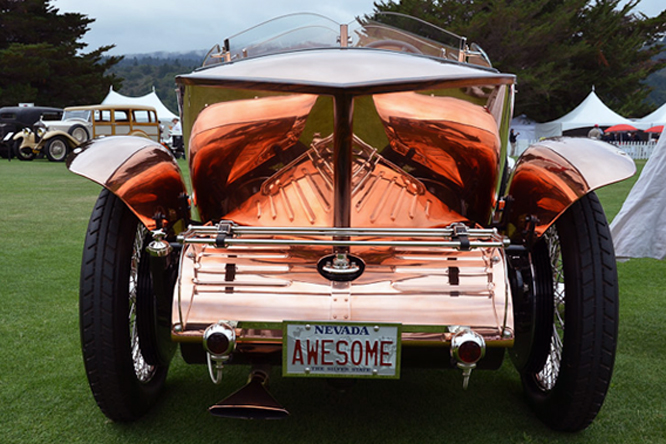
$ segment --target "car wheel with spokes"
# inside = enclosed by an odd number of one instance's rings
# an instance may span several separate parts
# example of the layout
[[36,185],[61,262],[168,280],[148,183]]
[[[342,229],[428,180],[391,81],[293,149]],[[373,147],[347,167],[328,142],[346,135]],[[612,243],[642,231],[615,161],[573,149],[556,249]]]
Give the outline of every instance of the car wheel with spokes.
[[68,132],[79,144],[83,143],[89,140],[89,135],[88,130],[83,126],[78,124],[71,127]]
[[[618,290],[616,266],[612,241],[603,209],[594,193],[590,193],[571,206],[546,233],[532,252],[534,275],[538,298],[533,349],[529,363],[521,370],[521,377],[527,398],[541,420],[555,430],[578,431],[588,426],[599,412],[610,384],[617,341],[618,321]],[[539,325],[545,314],[547,320]]]
[[66,158],[69,152],[69,146],[64,137],[57,136],[49,140],[46,146],[46,155],[49,161],[56,162],[63,162]]
[[83,356],[90,386],[96,401],[106,416],[115,421],[128,421],[137,419],[150,408],[163,388],[169,365],[156,363],[149,364],[142,349],[148,346],[140,338],[140,323],[148,321],[141,318],[140,301],[153,297],[148,258],[145,248],[150,234],[120,199],[105,189],[100,194],[90,220],[85,242],[80,283],[80,329]]
[[27,146],[21,147],[22,142],[19,140],[15,142],[14,153],[19,160],[24,161],[30,161],[34,159],[35,155],[31,148]]

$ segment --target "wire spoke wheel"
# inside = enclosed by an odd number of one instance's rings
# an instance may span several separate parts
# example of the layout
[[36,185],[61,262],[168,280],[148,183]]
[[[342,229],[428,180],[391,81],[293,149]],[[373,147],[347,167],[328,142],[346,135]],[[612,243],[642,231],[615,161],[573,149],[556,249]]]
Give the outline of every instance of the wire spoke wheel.
[[565,292],[564,277],[562,265],[561,249],[557,232],[552,226],[544,235],[544,240],[547,244],[547,248],[552,274],[554,314],[553,321],[553,327],[549,351],[544,366],[536,375],[536,379],[545,391],[553,389],[557,380],[559,374],[562,356],[563,342],[565,322]]
[[571,206],[542,237],[532,252],[535,286],[541,289],[536,291],[538,318],[547,320],[535,324],[535,336],[529,361],[520,372],[526,397],[541,420],[554,429],[566,431],[578,431],[588,426],[599,412],[610,384],[617,340],[618,308],[618,292],[616,267],[613,246],[604,212],[595,194],[589,193]]
[[139,338],[139,332],[137,320],[137,295],[139,291],[139,265],[141,264],[142,252],[145,248],[145,241],[148,231],[143,225],[139,224],[136,233],[133,246],[129,282],[129,314],[128,318],[129,326],[130,344],[134,371],[138,380],[142,382],[147,382],[155,375],[156,368],[146,362],[142,353]]
[[149,258],[145,250],[149,233],[122,201],[107,190],[103,190],[100,194],[91,217],[86,238],[82,263],[80,287],[80,327],[83,355],[89,383],[95,399],[103,413],[113,421],[130,421],[139,418],[153,405],[162,390],[168,369],[168,364],[149,364],[145,358],[146,347],[150,347],[150,341],[141,341],[140,326],[151,321],[142,318],[139,304],[154,297],[151,282]]

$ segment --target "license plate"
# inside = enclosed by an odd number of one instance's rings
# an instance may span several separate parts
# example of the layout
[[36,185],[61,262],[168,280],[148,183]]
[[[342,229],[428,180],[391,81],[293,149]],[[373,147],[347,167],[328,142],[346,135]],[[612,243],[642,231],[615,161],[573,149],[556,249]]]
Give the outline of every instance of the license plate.
[[397,324],[374,324],[288,321],[284,324],[283,339],[283,376],[311,377],[398,378],[400,374],[401,326]]

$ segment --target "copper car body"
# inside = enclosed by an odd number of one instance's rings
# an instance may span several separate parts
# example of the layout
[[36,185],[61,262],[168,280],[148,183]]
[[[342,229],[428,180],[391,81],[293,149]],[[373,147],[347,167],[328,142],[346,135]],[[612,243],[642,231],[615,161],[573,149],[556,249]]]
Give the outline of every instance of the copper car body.
[[[255,55],[249,46],[235,52],[229,47],[212,54],[207,67],[177,78],[192,187],[189,194],[176,161],[160,144],[133,138],[108,138],[83,145],[68,160],[69,169],[102,185],[122,199],[148,230],[160,230],[182,249],[172,298],[170,339],[199,347],[207,329],[222,322],[234,331],[233,362],[281,362],[285,321],[400,324],[404,365],[449,361],[446,350],[461,327],[480,335],[490,351],[513,347],[516,331],[506,246],[534,244],[574,202],[594,189],[633,175],[635,168],[628,156],[601,142],[579,139],[546,140],[529,148],[509,172],[506,150],[516,77],[494,71],[481,53],[469,51],[464,44],[448,46],[414,38],[404,47],[377,28],[367,25],[356,45],[348,45],[347,26],[340,27],[341,45]],[[333,273],[347,274],[354,260],[364,268],[356,277],[336,279],[320,270],[327,264]],[[189,212],[189,202],[196,208],[199,222]],[[331,264],[338,258],[344,263],[336,270]]]

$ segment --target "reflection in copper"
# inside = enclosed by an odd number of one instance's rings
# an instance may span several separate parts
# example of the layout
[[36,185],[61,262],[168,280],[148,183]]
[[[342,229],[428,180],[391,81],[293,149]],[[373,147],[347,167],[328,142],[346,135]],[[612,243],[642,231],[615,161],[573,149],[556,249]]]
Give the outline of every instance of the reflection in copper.
[[171,226],[179,220],[189,221],[189,215],[182,200],[187,193],[178,164],[166,148],[159,144],[140,137],[124,136],[114,136],[94,140],[81,147],[81,151],[76,151],[68,158],[67,165],[70,171],[92,180],[108,189],[119,197],[136,215],[149,230],[153,230],[157,227],[156,219]]
[[304,147],[297,143],[305,123],[305,118],[314,104],[317,96],[307,95],[291,95],[234,101],[211,105],[200,113],[192,129],[189,145],[189,159],[194,195],[200,214],[204,220],[217,220],[231,210],[241,195],[273,173],[277,165],[285,164],[304,151]]
[[353,104],[353,97],[348,95],[337,95],[334,100],[334,123],[333,146],[333,160],[332,164],[334,172],[333,177],[334,227],[350,227],[351,221],[351,206],[350,202],[352,178],[352,172]]
[[[426,227],[447,226],[454,222],[465,222],[465,218],[445,205],[425,187],[422,182],[381,157],[375,149],[354,136],[353,141],[353,159],[351,177],[351,227]],[[334,187],[333,138],[330,136],[324,139],[316,139],[309,150],[270,178],[263,181],[259,189],[236,209],[225,215],[224,219],[233,221],[241,225],[270,226],[333,226],[333,191]]]
[[[172,324],[180,327],[171,333],[175,340],[191,340],[216,319],[244,320],[246,326],[257,330],[241,332],[241,343],[244,334],[256,341],[274,342],[275,336],[263,336],[261,325],[279,325],[285,320],[329,320],[361,322],[394,322],[410,325],[439,327],[467,325],[484,334],[489,341],[512,341],[513,321],[503,251],[498,248],[482,248],[466,252],[443,248],[403,247],[351,247],[351,253],[368,260],[366,271],[357,281],[332,283],[317,273],[311,264],[328,251],[325,247],[238,247],[220,248],[199,244],[186,244],[180,271],[180,286],[174,299]],[[432,334],[412,340],[433,341]],[[233,276],[228,274],[231,266],[234,270]]]
[[635,173],[635,166],[632,160],[620,150],[606,143],[582,138],[562,138],[553,140],[546,140],[532,146],[520,157],[511,176],[508,194],[513,198],[509,220],[509,235],[514,242],[523,242],[528,220],[534,218],[535,224],[534,231],[535,239],[542,235],[569,206],[585,194],[602,186],[625,179]]
[[[366,103],[375,107],[395,158],[414,160],[409,166],[398,165],[352,132],[353,97],[341,94],[315,104],[316,96],[296,95],[237,100],[208,106],[197,117],[190,142],[190,164],[197,201],[204,223],[228,220],[240,225],[267,227],[329,227],[426,228],[443,227],[459,222],[474,226],[488,223],[494,203],[501,153],[498,120],[505,118],[495,86],[477,86],[458,94],[466,99],[407,93],[381,95]],[[314,267],[321,257],[331,254],[331,246],[231,246],[227,248],[185,243],[174,301],[172,337],[176,340],[200,340],[204,328],[220,319],[239,320],[248,326],[239,330],[239,350],[274,351],[281,337],[279,327],[284,320],[327,320],[362,322],[394,322],[417,327],[408,340],[423,343],[446,343],[449,325],[468,325],[481,333],[488,342],[507,345],[513,340],[513,319],[504,253],[500,248],[487,247],[464,251],[444,247],[350,246],[348,251],[366,263],[365,273],[352,282],[330,282]],[[317,131],[333,103],[334,132],[323,136]],[[497,101],[491,114],[484,105]],[[306,120],[313,134],[303,134]],[[423,327],[433,328],[437,333],[424,332]],[[301,236],[304,241],[318,236]]]
[[374,100],[389,137],[391,149],[404,159],[409,159],[433,181],[433,194],[453,211],[460,213],[464,217],[483,225],[489,222],[496,199],[495,192],[499,174],[501,147],[498,125],[493,115],[484,107],[458,98],[434,96],[408,92],[374,96]]

